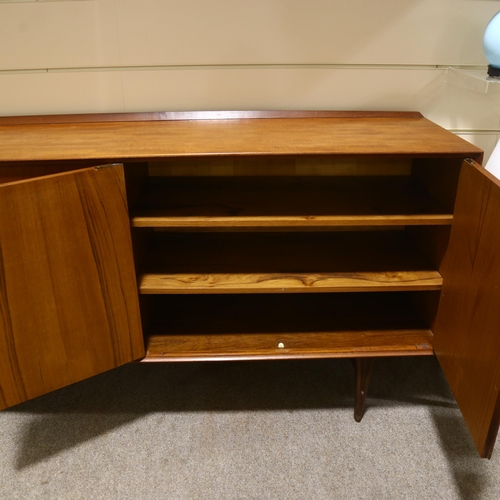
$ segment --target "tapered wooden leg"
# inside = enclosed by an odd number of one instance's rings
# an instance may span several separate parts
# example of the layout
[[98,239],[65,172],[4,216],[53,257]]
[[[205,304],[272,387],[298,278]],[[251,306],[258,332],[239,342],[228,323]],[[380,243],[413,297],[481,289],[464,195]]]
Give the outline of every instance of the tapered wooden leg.
[[375,358],[364,357],[362,358],[357,358],[353,361],[355,365],[356,375],[356,392],[355,399],[354,418],[356,422],[360,422],[363,416],[366,396],[371,374],[373,369]]

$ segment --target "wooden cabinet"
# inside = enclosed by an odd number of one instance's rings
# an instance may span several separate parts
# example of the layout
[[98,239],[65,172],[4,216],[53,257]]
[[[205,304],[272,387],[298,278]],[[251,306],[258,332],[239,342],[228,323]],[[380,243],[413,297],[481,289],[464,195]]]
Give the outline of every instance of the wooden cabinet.
[[[365,395],[373,358],[382,356],[437,355],[482,457],[491,455],[499,424],[500,328],[499,296],[500,183],[481,168],[482,151],[414,113],[272,112],[207,112],[2,118],[0,126],[0,407],[6,407],[131,361],[166,361],[356,357],[359,395]],[[363,412],[360,399],[356,419]]]

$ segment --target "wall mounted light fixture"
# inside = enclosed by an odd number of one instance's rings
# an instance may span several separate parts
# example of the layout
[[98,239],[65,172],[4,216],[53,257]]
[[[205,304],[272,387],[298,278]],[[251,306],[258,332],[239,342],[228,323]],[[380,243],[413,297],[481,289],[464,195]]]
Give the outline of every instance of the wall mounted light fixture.
[[483,48],[485,56],[489,63],[488,70],[488,75],[494,77],[500,78],[500,11],[490,21],[485,30],[483,40]]

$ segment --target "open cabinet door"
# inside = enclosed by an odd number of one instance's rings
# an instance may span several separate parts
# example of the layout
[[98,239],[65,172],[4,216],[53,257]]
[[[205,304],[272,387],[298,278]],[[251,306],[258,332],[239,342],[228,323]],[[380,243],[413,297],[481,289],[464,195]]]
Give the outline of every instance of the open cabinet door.
[[103,168],[93,168],[0,185],[0,410],[142,357],[145,351],[141,328],[122,164]]
[[486,458],[491,457],[500,421],[500,184],[498,180],[472,160],[466,160],[461,170],[450,240],[441,272],[443,276],[443,285],[437,318],[434,327],[434,348],[448,382],[451,387],[480,455]]

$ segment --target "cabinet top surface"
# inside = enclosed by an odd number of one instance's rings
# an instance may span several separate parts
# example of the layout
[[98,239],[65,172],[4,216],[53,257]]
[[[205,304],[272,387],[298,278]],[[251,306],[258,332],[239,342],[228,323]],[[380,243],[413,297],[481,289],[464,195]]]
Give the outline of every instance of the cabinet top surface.
[[67,117],[40,117],[0,118],[0,161],[85,160],[93,159],[102,160],[152,159],[196,155],[275,155],[320,154],[348,155],[352,154],[405,155],[434,155],[481,156],[481,150],[416,113],[369,113],[304,112],[252,113],[232,112],[226,113],[187,113],[104,115],[71,115]]

